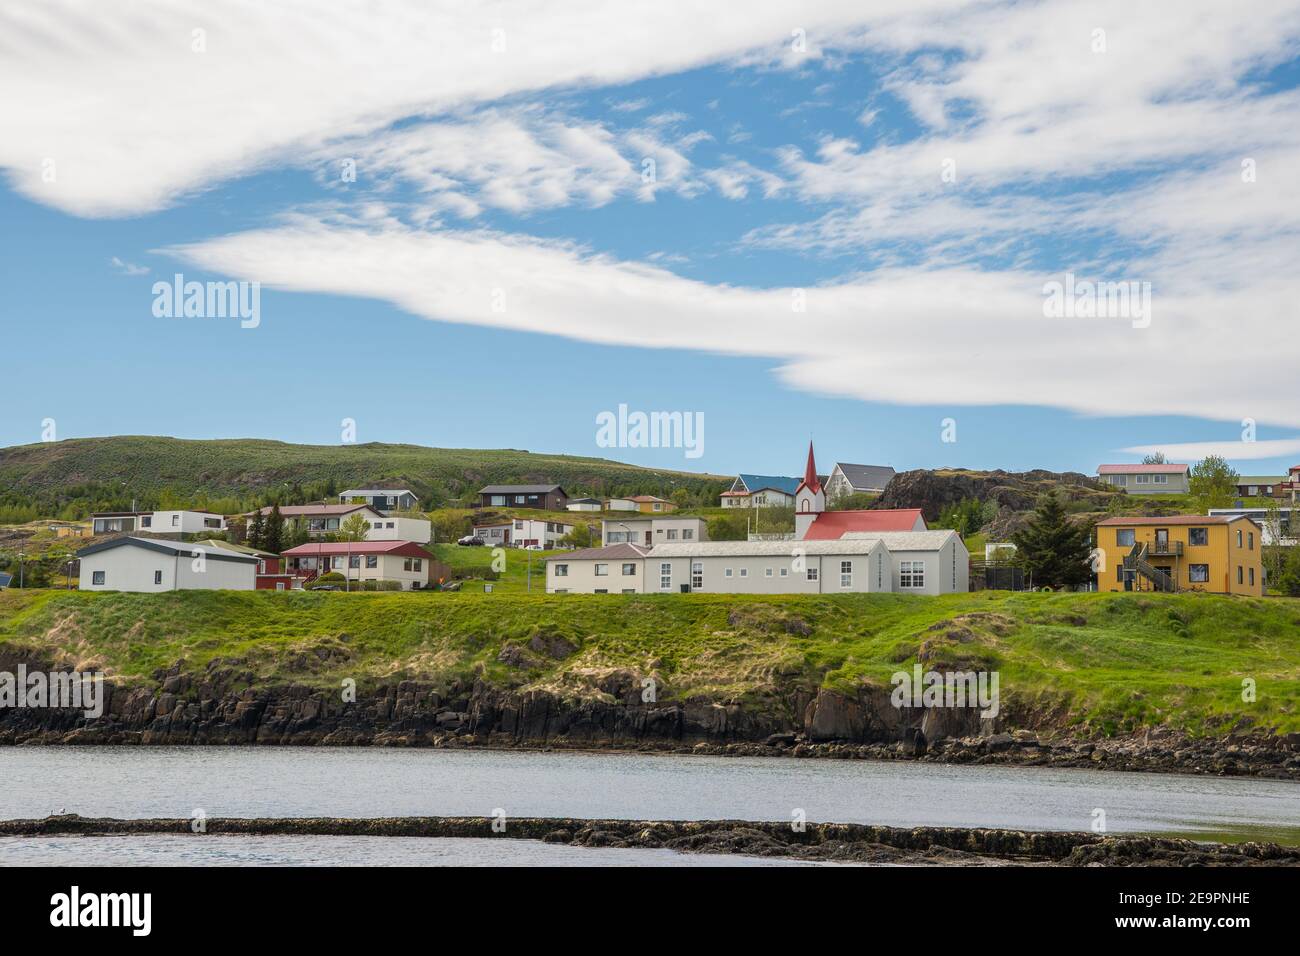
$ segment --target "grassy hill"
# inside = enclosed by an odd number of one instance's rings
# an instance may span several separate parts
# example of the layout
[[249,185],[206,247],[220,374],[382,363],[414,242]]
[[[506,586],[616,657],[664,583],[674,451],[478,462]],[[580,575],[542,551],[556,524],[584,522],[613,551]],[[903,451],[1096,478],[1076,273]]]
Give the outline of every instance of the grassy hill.
[[89,509],[129,507],[133,496],[141,507],[179,503],[235,511],[273,494],[303,500],[328,496],[351,487],[372,485],[409,487],[419,495],[426,509],[472,493],[486,483],[556,482],[573,494],[655,493],[665,497],[684,487],[691,496],[715,500],[727,477],[650,469],[599,458],[531,453],[519,450],[442,449],[403,444],[301,445],[258,439],[187,440],[164,437],[120,436],[23,445],[0,449],[0,506],[35,508],[38,514],[10,516],[12,522],[38,517],[82,517]]
[[[345,676],[363,685],[409,678],[438,681],[479,677],[504,688],[550,690],[572,698],[600,698],[602,680],[618,669],[657,677],[669,698],[757,701],[793,687],[849,689],[865,684],[888,686],[890,674],[923,658],[931,669],[990,668],[999,670],[1004,711],[1037,715],[1059,726],[1111,734],[1162,725],[1200,734],[1224,734],[1244,716],[1258,726],[1300,732],[1299,601],[1192,595],[973,593],[935,598],[886,594],[765,598],[733,595],[589,596],[518,593],[518,568],[511,593],[395,594],[188,592],[154,595],[46,591],[0,592],[0,654],[35,654],[60,665],[102,670],[126,680],[150,684],[154,670],[179,662],[195,673],[215,657],[238,661],[258,685],[287,681],[332,688]],[[502,650],[539,634],[568,640],[578,651],[563,660],[545,658],[526,671],[501,662]],[[1251,704],[1241,700],[1242,679],[1256,680],[1259,698]]]

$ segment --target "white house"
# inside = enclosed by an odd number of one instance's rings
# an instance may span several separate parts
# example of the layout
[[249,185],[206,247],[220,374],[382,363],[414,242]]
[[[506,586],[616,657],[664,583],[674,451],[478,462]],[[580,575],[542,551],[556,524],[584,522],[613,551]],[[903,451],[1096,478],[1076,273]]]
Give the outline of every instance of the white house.
[[775,507],[793,507],[795,492],[799,483],[799,479],[791,477],[739,474],[727,491],[720,495],[720,505],[725,508]]
[[606,511],[631,512],[637,512],[640,510],[637,502],[631,498],[610,498],[605,501],[604,506]]
[[511,531],[511,544],[516,547],[540,547],[544,549],[552,549],[562,547],[561,539],[575,531],[573,524],[537,519],[517,519],[513,519]]
[[645,555],[649,549],[623,543],[597,548],[582,549],[563,556],[553,556],[546,560],[546,593],[642,593],[645,588]]
[[892,590],[892,569],[887,548],[878,540],[857,541],[794,542],[738,541],[656,545],[646,556],[645,592],[699,591],[717,593],[794,594],[887,592]]
[[1270,508],[1249,507],[1208,509],[1208,516],[1245,517],[1251,518],[1261,529],[1261,543],[1266,546],[1294,546],[1300,539],[1300,525],[1293,517],[1298,509],[1286,506],[1276,508],[1276,518],[1272,518]]
[[367,534],[367,541],[389,541],[394,540],[409,541],[421,544],[429,544],[432,538],[432,525],[429,520],[391,515],[384,515],[383,517],[370,520],[371,529]]
[[602,522],[602,544],[632,543],[646,547],[667,543],[708,541],[707,523],[704,519],[695,517],[629,517],[606,518]]
[[837,463],[832,470],[825,484],[828,500],[834,502],[855,493],[880,494],[895,474],[895,470],[888,466]]
[[1098,466],[1097,472],[1099,480],[1110,485],[1123,488],[1130,494],[1179,494],[1189,492],[1189,464],[1162,463],[1158,464],[1103,464]]
[[288,570],[313,577],[333,571],[343,575],[351,582],[370,580],[398,581],[404,590],[423,588],[430,583],[431,555],[414,543],[407,541],[365,541],[361,542],[310,542],[285,551],[283,555]]
[[[969,588],[969,553],[959,533],[950,529],[940,530],[887,532],[849,532],[839,539],[840,544],[851,542],[878,542],[884,545],[892,562],[893,580],[891,590],[901,593],[933,595],[968,592]],[[800,542],[806,546],[816,542]]]
[[149,538],[123,537],[84,548],[77,552],[80,563],[79,589],[149,592],[198,589],[255,590],[258,565],[257,557],[205,546],[203,542],[183,543]]
[[92,534],[97,535],[112,533],[145,533],[155,535],[180,537],[186,535],[194,535],[206,531],[217,532],[226,531],[225,517],[214,513],[186,510],[161,510],[138,512],[104,512],[92,514]]
[[513,522],[508,520],[482,525],[473,525],[472,532],[474,536],[484,541],[488,546],[497,547],[502,547],[510,545]]
[[592,498],[577,498],[575,499],[569,499],[565,507],[569,512],[600,512],[602,509],[602,503],[600,499]]
[[775,594],[897,593],[930,595],[968,591],[969,556],[959,534],[951,530],[914,532],[856,533],[834,540],[715,542],[658,544],[651,548],[624,542],[547,558],[547,590],[551,593],[676,593],[687,592]]
[[[357,504],[312,504],[302,505],[280,506],[279,511],[287,526],[302,522],[308,535],[315,538],[338,533],[342,525],[351,515],[359,513],[370,523],[373,531],[375,523],[387,520],[381,513],[367,505]],[[264,519],[272,513],[273,508],[268,506],[260,509]],[[250,512],[245,516],[250,522],[255,512]]]

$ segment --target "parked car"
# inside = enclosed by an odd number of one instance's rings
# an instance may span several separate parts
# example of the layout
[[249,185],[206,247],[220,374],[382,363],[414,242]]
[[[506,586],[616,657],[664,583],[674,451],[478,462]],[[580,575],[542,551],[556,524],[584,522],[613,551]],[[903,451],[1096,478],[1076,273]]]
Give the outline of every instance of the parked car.
[[461,546],[485,546],[486,542],[482,539],[471,534],[458,539],[457,544]]

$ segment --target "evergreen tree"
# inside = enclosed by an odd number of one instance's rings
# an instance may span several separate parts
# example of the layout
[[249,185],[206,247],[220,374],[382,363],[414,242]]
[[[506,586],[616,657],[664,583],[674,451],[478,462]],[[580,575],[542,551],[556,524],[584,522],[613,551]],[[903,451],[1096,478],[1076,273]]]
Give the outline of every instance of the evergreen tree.
[[266,520],[263,541],[263,550],[277,555],[283,552],[284,520],[279,509],[279,505],[275,504]]
[[265,550],[265,518],[259,508],[254,513],[247,527],[246,538],[248,546],[258,550]]
[[1091,574],[1090,558],[1091,552],[1090,530],[1069,520],[1063,504],[1055,492],[1050,492],[1041,498],[1026,527],[1011,538],[1017,547],[1017,560],[1031,576],[1035,586],[1072,587],[1087,582]]

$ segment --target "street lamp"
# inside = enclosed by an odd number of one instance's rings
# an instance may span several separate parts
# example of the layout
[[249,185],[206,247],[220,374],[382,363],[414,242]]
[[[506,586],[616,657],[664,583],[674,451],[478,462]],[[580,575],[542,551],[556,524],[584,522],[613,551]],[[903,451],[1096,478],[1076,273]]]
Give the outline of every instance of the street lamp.
[[18,556],[20,564],[20,582],[19,586],[21,590],[24,586],[24,567],[25,553],[20,549]]

